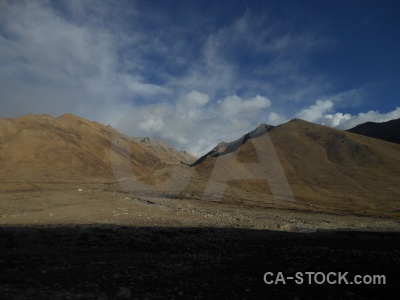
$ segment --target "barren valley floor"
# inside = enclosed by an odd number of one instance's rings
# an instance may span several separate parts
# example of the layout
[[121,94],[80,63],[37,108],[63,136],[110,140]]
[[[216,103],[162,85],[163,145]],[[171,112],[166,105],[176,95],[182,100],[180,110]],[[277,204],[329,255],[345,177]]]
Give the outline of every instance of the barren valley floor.
[[[241,205],[224,202],[210,202],[194,198],[183,199],[125,193],[108,184],[67,184],[62,187],[20,191],[4,191],[0,196],[0,251],[0,299],[320,299],[322,294],[325,299],[397,299],[400,276],[400,228],[398,219],[372,216],[354,216],[342,213],[307,211],[300,209],[278,209],[267,206]],[[350,280],[356,275],[386,275],[386,285],[318,284],[297,284],[292,280],[268,285],[262,280],[265,272],[282,273],[286,276],[293,276],[298,272],[347,272]]]
[[3,191],[0,195],[0,224],[9,225],[61,225],[104,224],[128,226],[169,227],[205,227],[242,228],[302,232],[311,232],[319,230],[357,230],[400,231],[400,219],[395,217],[374,216],[372,211],[363,214],[353,215],[338,207],[326,207],[299,203],[281,202],[272,203],[261,198],[258,203],[242,201],[231,199],[212,202],[204,200],[200,197],[170,197],[160,194],[138,193],[128,193],[124,191],[116,184],[83,183],[56,185],[47,185],[36,185],[37,190]]

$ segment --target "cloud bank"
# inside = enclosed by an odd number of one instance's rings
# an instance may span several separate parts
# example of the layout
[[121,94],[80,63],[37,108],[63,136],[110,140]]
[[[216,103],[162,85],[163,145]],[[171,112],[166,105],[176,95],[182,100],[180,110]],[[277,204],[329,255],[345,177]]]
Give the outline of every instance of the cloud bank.
[[245,99],[236,95],[231,95],[212,103],[209,103],[209,96],[196,90],[192,90],[177,101],[173,103],[169,103],[138,106],[126,114],[121,122],[117,125],[117,129],[130,135],[149,136],[154,138],[161,139],[177,148],[186,150],[196,155],[201,155],[210,150],[222,139],[228,141],[235,139],[259,125],[259,120],[265,119],[265,111],[272,104],[268,98],[258,95],[252,98]]
[[[307,108],[303,109],[296,114],[296,117],[308,121],[344,130],[349,129],[366,122],[376,122],[378,123],[400,118],[400,107],[396,107],[395,110],[385,113],[381,113],[378,111],[371,110],[367,112],[362,112],[358,114],[354,115],[348,113],[334,112],[334,102],[330,100],[316,100],[315,104],[312,105]],[[334,113],[327,113],[332,112]]]
[[340,129],[349,129],[358,125],[369,121],[378,123],[400,118],[400,107],[397,107],[396,109],[387,113],[381,113],[378,111],[369,111],[365,113],[360,113],[356,115],[347,114],[339,113],[331,114],[327,114],[322,118],[318,121],[322,124]]

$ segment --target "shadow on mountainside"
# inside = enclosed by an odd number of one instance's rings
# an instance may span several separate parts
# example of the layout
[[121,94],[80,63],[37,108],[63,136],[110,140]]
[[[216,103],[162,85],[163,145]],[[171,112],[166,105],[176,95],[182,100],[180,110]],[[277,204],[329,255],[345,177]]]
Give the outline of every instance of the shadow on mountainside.
[[[226,228],[153,228],[98,225],[73,226],[0,227],[0,299],[225,299],[322,299],[397,299],[398,285],[400,281],[400,233],[381,232],[330,231],[310,233],[299,233]],[[340,285],[308,283],[305,272],[348,272],[347,278],[350,282],[355,275],[386,275],[386,285]],[[283,272],[284,276],[295,276],[296,272],[303,272],[304,284],[295,284],[294,280],[286,280],[286,285],[282,283],[268,285],[262,280],[265,272]]]

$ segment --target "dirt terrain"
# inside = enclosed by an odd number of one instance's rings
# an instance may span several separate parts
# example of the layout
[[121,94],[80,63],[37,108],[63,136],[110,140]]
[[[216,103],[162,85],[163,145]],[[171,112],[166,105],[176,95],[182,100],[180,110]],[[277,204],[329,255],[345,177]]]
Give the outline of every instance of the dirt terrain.
[[[264,299],[320,299],[321,295],[328,299],[397,299],[400,261],[400,228],[399,219],[303,211],[248,205],[239,206],[228,202],[212,202],[195,199],[186,199],[126,193],[115,184],[76,184],[44,190],[1,193],[0,239],[1,255],[0,295],[2,299]],[[264,272],[283,272],[287,277],[299,272],[348,272],[352,275],[386,275],[387,285],[362,285],[296,284],[288,279],[287,284],[268,285],[263,282]]]
[[353,215],[339,211],[322,213],[318,207],[302,206],[296,203],[269,203],[266,199],[264,204],[260,201],[259,205],[244,202],[239,205],[224,198],[218,202],[211,202],[196,198],[183,198],[169,197],[165,195],[150,195],[144,192],[126,193],[116,183],[102,184],[91,184],[77,183],[75,184],[37,185],[42,187],[46,186],[49,190],[44,190],[12,192],[4,192],[0,194],[0,224],[9,225],[19,225],[106,224],[126,226],[215,227],[227,228],[232,227],[290,231],[300,231],[311,232],[320,229],[333,230],[340,229],[355,230],[400,231],[400,223],[398,218],[363,215]]

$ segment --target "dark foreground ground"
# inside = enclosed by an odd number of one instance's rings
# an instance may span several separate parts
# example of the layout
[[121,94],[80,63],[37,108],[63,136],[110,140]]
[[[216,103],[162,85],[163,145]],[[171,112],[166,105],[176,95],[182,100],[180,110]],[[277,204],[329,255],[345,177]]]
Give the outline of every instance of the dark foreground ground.
[[[0,227],[0,299],[187,299],[400,299],[400,234],[383,232],[352,232],[346,231],[303,233],[278,232],[246,229],[200,228],[134,228],[115,226],[94,225],[90,226],[52,227]],[[386,285],[324,284],[308,283],[306,272],[348,272],[346,278],[350,283],[355,275],[386,275]],[[283,272],[284,277],[293,276],[298,272],[303,272],[304,284],[295,284],[294,280],[287,279],[285,284],[281,283],[268,285],[262,280],[265,272]],[[321,274],[316,278],[321,280]]]

